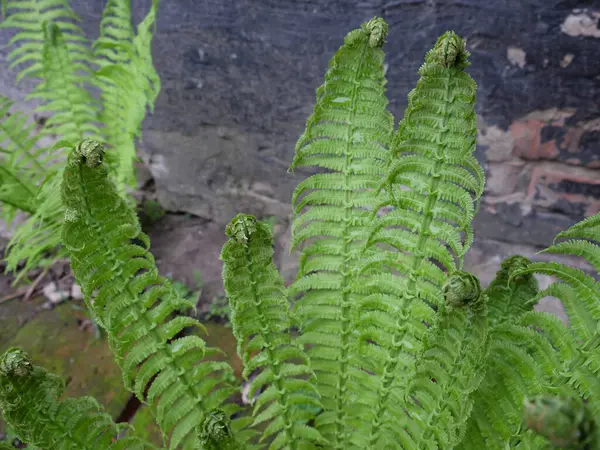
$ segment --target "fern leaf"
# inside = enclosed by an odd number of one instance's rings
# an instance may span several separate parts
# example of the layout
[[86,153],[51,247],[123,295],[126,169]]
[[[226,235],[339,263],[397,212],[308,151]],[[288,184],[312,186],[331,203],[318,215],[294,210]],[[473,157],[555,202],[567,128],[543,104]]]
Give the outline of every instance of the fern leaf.
[[95,62],[101,67],[95,72],[93,83],[100,88],[103,107],[99,119],[104,127],[105,139],[115,151],[107,152],[107,163],[114,167],[119,192],[124,193],[126,186],[135,186],[135,173],[133,164],[136,159],[136,149],[135,140],[141,135],[141,125],[146,113],[146,106],[152,110],[160,89],[160,81],[152,63],[151,53],[152,29],[155,23],[158,4],[158,0],[153,0],[150,10],[138,27],[136,36],[131,25],[131,12],[128,1],[119,1],[111,0],[106,4],[101,25],[101,35],[93,46],[95,53]]
[[314,417],[310,410],[321,407],[316,389],[312,380],[313,375],[307,355],[291,341],[290,332],[289,306],[283,281],[273,263],[272,236],[268,224],[258,221],[252,216],[238,214],[227,226],[226,233],[229,237],[222,251],[224,285],[231,309],[231,321],[238,346],[238,352],[244,363],[244,377],[260,368],[259,373],[250,384],[250,396],[263,389],[255,401],[253,426],[263,423],[268,424],[262,438],[275,437],[269,449],[277,450],[284,448],[296,449],[300,446],[325,441],[317,430],[310,432],[304,424]]
[[[176,337],[177,333],[189,326],[203,327],[194,319],[168,318],[175,312],[194,308],[193,303],[180,298],[167,279],[158,275],[154,260],[149,250],[149,239],[142,233],[135,213],[117,194],[114,184],[107,179],[108,173],[106,167],[102,165],[103,147],[95,141],[84,140],[70,153],[69,162],[63,176],[62,197],[65,207],[65,219],[62,232],[62,241],[69,253],[74,274],[83,291],[87,303],[99,324],[107,330],[110,345],[122,370],[125,384],[140,400],[150,404],[157,420],[172,450],[180,446],[185,450],[196,449],[198,438],[195,429],[204,419],[207,411],[221,407],[229,416],[239,409],[235,404],[222,405],[234,390],[225,380],[233,375],[231,367],[225,362],[203,360],[218,353],[216,349],[208,348],[203,340],[197,336]],[[232,426],[237,431],[237,422],[233,421]]]
[[537,302],[538,285],[537,281],[532,274],[526,274],[522,276],[511,279],[514,272],[526,266],[532,262],[519,255],[515,255],[507,258],[502,262],[500,270],[497,271],[495,279],[491,282],[486,291],[488,298],[488,319],[490,326],[505,322],[511,322],[522,314],[533,309],[533,307]]
[[[42,100],[43,104],[35,109],[39,112],[50,112],[54,114],[47,121],[39,136],[44,137],[56,133],[68,141],[77,142],[84,136],[99,137],[99,131],[94,122],[96,114],[93,99],[81,84],[85,81],[84,75],[78,73],[81,64],[73,60],[61,31],[55,23],[43,23],[44,38],[43,55],[41,73],[44,79],[27,98],[37,98]],[[35,201],[38,206],[34,214],[15,234],[11,240],[7,249],[7,270],[14,271],[22,260],[26,260],[25,266],[21,270],[14,283],[19,281],[28,271],[39,265],[45,252],[58,246],[61,238],[57,232],[61,225],[63,212],[58,195],[63,164],[57,164],[48,173],[37,194]],[[60,156],[51,151],[51,158],[60,160]]]
[[[600,414],[600,400],[593,394],[600,389],[600,329],[598,325],[600,318],[600,288],[594,278],[580,270],[563,264],[551,261],[535,263],[516,272],[515,276],[531,273],[539,273],[556,277],[560,280],[538,295],[538,299],[544,295],[555,295],[561,300],[567,313],[573,334],[582,345],[565,365],[563,382],[576,389],[580,396],[589,400],[593,414]],[[597,256],[600,252],[600,246],[594,242],[579,239],[599,240],[598,225],[600,221],[600,214],[586,219],[561,233],[557,237],[576,238],[549,247],[543,252],[584,256],[597,266]]]
[[100,406],[93,397],[73,398],[59,400],[64,390],[64,383],[62,379],[40,367],[34,366],[26,353],[12,346],[5,353],[0,361],[0,412],[21,441],[43,448],[67,450],[148,450],[157,448],[137,437],[119,437],[132,426],[127,424],[115,424],[109,415],[102,411]]
[[46,175],[47,170],[38,158],[43,155],[38,155],[34,147],[38,138],[32,131],[35,127],[34,123],[27,125],[27,117],[18,111],[14,112],[9,111],[14,103],[6,97],[0,95],[0,156],[1,160],[0,171],[0,200],[5,220],[9,226],[17,210],[34,213],[37,207],[35,200],[38,180]]
[[387,34],[387,24],[380,18],[374,18],[346,36],[344,42],[331,61],[323,84],[317,91],[317,103],[296,146],[296,153],[290,168],[314,166],[330,170],[309,177],[298,185],[292,197],[295,214],[292,226],[292,246],[303,246],[297,280],[290,288],[290,297],[300,296],[295,304],[295,314],[302,326],[302,335],[297,342],[305,345],[317,378],[317,387],[322,396],[323,412],[316,420],[317,428],[331,443],[334,449],[347,449],[351,433],[345,423],[349,411],[355,406],[350,394],[362,390],[351,322],[353,306],[359,298],[351,291],[352,281],[357,278],[353,271],[360,260],[369,218],[369,211],[375,202],[373,189],[384,170],[393,129],[393,117],[386,109],[385,82],[382,45]]
[[464,41],[450,31],[441,36],[420,69],[421,78],[409,96],[409,103],[394,139],[387,174],[377,187],[384,197],[375,208],[392,207],[391,211],[376,219],[369,231],[367,249],[378,247],[387,254],[375,256],[375,262],[365,257],[363,270],[378,271],[385,274],[373,277],[373,281],[355,285],[355,289],[366,296],[357,312],[357,328],[365,353],[364,369],[373,372],[377,378],[376,389],[370,396],[375,402],[365,405],[371,419],[362,444],[376,448],[393,439],[390,434],[400,413],[398,401],[414,373],[417,355],[421,354],[428,327],[435,319],[434,306],[443,304],[443,288],[447,277],[443,272],[453,273],[462,266],[463,257],[473,240],[472,223],[475,203],[483,192],[484,172],[473,156],[476,134],[474,105],[476,84],[464,70],[469,64]]
[[11,68],[19,64],[27,64],[17,76],[17,84],[23,77],[41,77],[44,69],[45,61],[45,44],[46,40],[45,31],[40,24],[53,22],[65,36],[66,51],[69,55],[69,59],[80,68],[87,70],[86,66],[89,61],[90,55],[82,29],[76,23],[81,20],[72,10],[67,0],[7,0],[2,2],[5,19],[0,23],[0,28],[17,28],[18,30],[10,40],[9,45],[16,47],[8,54]]
[[451,448],[461,440],[466,422],[472,407],[471,393],[478,387],[487,351],[487,342],[486,299],[477,278],[467,272],[457,271],[449,277],[444,287],[445,302],[439,307],[435,321],[425,339],[421,353],[417,357],[414,376],[411,380],[405,393],[406,401],[396,407],[391,407],[385,412],[403,425],[389,428],[389,432],[394,434],[398,442],[402,442],[404,448],[423,448],[428,449]]

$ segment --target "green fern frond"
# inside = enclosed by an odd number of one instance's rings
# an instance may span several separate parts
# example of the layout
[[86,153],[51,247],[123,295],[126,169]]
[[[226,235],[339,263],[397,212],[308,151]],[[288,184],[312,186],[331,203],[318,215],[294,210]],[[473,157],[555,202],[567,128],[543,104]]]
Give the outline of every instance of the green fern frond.
[[[85,139],[69,154],[69,162],[63,176],[62,197],[65,207],[65,219],[61,238],[71,257],[71,266],[89,307],[99,324],[107,330],[110,345],[122,370],[126,388],[134,392],[139,399],[150,404],[156,419],[168,441],[171,450],[181,446],[185,450],[195,449],[199,442],[195,429],[203,420],[207,411],[220,407],[230,416],[240,408],[232,403],[220,406],[236,390],[225,381],[232,376],[232,368],[225,362],[204,359],[219,354],[217,349],[207,347],[202,339],[194,335],[176,338],[177,334],[187,327],[203,327],[197,320],[186,316],[169,317],[175,312],[195,308],[194,304],[179,297],[167,279],[158,275],[154,260],[149,250],[149,239],[141,230],[135,213],[117,194],[114,184],[107,179],[108,173],[102,162],[104,151],[99,143]],[[235,431],[239,431],[240,420],[232,421]]]
[[[453,448],[463,437],[466,423],[472,408],[473,401],[470,394],[478,387],[481,380],[488,348],[487,341],[486,298],[477,278],[469,273],[458,271],[449,277],[444,289],[445,302],[439,306],[435,321],[426,337],[422,350],[415,363],[415,373],[405,393],[405,402],[399,406],[388,408],[387,413],[401,424],[391,427],[391,419],[386,425],[403,448],[435,449],[442,448]],[[376,445],[367,448],[381,448]]]
[[89,69],[86,65],[87,61],[79,61],[73,58],[70,52],[65,38],[58,25],[52,22],[44,22],[42,26],[44,38],[41,67],[42,82],[25,99],[41,99],[44,103],[34,111],[52,114],[39,135],[44,136],[60,135],[62,139],[75,142],[86,136],[91,139],[101,139],[99,129],[96,123],[98,103],[85,88],[85,84],[89,78]]
[[[363,270],[378,271],[368,281],[354,286],[355,291],[367,296],[358,309],[356,329],[360,335],[365,357],[364,370],[374,373],[377,380],[375,389],[369,396],[362,412],[371,418],[363,446],[376,446],[391,439],[388,431],[393,429],[400,411],[398,401],[412,376],[417,357],[423,350],[423,343],[429,326],[435,319],[434,305],[443,305],[443,287],[447,277],[444,272],[453,273],[462,266],[463,257],[473,240],[472,222],[475,203],[483,192],[484,173],[474,157],[476,133],[474,104],[476,84],[464,70],[468,65],[464,41],[450,31],[439,38],[420,69],[421,78],[409,96],[409,103],[394,139],[388,173],[377,188],[384,196],[371,215],[374,220],[367,243],[367,249],[378,246],[381,252],[371,258],[367,253]],[[395,208],[381,217],[375,217],[375,212],[384,207]]]
[[352,309],[359,297],[351,289],[352,282],[360,278],[352,272],[360,260],[369,220],[369,212],[375,202],[373,189],[384,172],[393,129],[393,118],[386,108],[385,83],[382,46],[387,34],[387,23],[376,17],[349,33],[329,65],[324,84],[317,89],[317,103],[296,146],[296,153],[289,170],[304,166],[315,166],[328,171],[310,176],[298,185],[292,199],[295,214],[292,226],[292,246],[303,246],[297,280],[290,287],[290,297],[300,296],[295,304],[295,312],[302,327],[299,343],[308,345],[307,352],[316,375],[318,389],[321,394],[324,411],[315,421],[318,429],[331,443],[333,449],[346,449],[352,434],[346,422],[349,411],[355,406],[351,393],[362,391],[361,385],[369,382],[357,367],[353,330],[351,325]]
[[[51,136],[56,133],[68,141],[77,142],[84,136],[99,137],[99,130],[94,121],[97,113],[94,107],[95,101],[82,84],[86,79],[79,71],[81,64],[72,60],[65,40],[58,26],[53,23],[43,23],[44,38],[43,56],[41,73],[43,77],[42,82],[26,97],[41,99],[44,103],[36,108],[36,112],[49,112],[53,115],[48,119],[38,137]],[[54,169],[49,171],[37,194],[35,201],[38,206],[34,214],[17,231],[9,243],[6,256],[7,270],[14,271],[22,260],[26,261],[15,280],[15,284],[26,275],[28,271],[38,266],[45,252],[56,248],[60,242],[59,229],[61,225],[63,212],[58,194],[61,177],[62,164],[56,164]],[[60,161],[60,156],[51,151],[51,157]]]
[[[581,270],[553,261],[533,263],[526,268],[516,272],[515,276],[531,273],[538,273],[556,277],[560,280],[538,294],[536,299],[551,295],[560,299],[566,311],[574,338],[582,344],[575,354],[570,354],[571,358],[565,362],[563,382],[575,389],[581,397],[588,399],[593,414],[600,414],[600,401],[594,393],[600,392],[600,327],[600,290],[598,282]],[[583,256],[598,268],[597,256],[600,252],[600,246],[594,242],[576,239],[600,239],[598,227],[600,220],[600,213],[596,216],[586,219],[558,235],[557,238],[565,237],[574,239],[553,245],[543,251],[547,253],[564,254]]]
[[102,411],[101,407],[93,397],[59,400],[64,390],[64,381],[56,375],[49,373],[41,367],[34,366],[26,354],[13,346],[5,352],[0,361],[0,410],[4,419],[9,423],[14,432],[21,441],[46,449],[77,450],[149,450],[157,448],[137,437],[121,437],[124,431],[132,428],[129,424],[115,424],[109,415]]
[[130,56],[127,51],[122,51],[121,46],[132,42],[134,35],[134,31],[132,23],[132,16],[130,0],[107,0],[100,23],[100,35],[97,40],[93,43],[92,48],[96,64],[100,67],[111,64],[116,64],[129,61]]
[[[533,312],[532,307],[537,301],[537,282],[531,273],[516,275],[532,263],[525,258],[517,255],[503,261],[501,268],[487,290],[489,311],[488,316],[491,329],[489,336],[490,348],[486,363],[485,375],[480,386],[473,394],[473,411],[467,422],[465,437],[458,449],[486,448],[492,450],[503,450],[510,444],[520,443],[517,448],[528,448],[529,443],[540,442],[536,437],[528,437],[525,429],[521,428],[521,411],[524,398],[545,392],[557,391],[552,385],[558,383],[564,357],[572,357],[575,343],[568,331],[557,318],[549,314]],[[559,353],[554,346],[563,347],[563,354]],[[542,333],[546,329],[550,334]]]
[[509,443],[523,438],[525,430],[521,428],[522,408],[523,402],[526,397],[549,392],[574,393],[568,387],[560,388],[554,387],[560,384],[560,373],[562,366],[561,356],[554,348],[550,339],[536,330],[531,325],[544,323],[546,329],[552,329],[557,336],[567,331],[563,324],[553,316],[547,313],[528,312],[522,315],[516,323],[503,322],[492,328],[489,334],[489,351],[485,365],[485,375],[479,387],[473,394],[473,410],[467,422],[465,437],[458,449],[469,450],[475,448],[484,448],[492,450],[504,450]]
[[34,148],[39,138],[34,132],[35,124],[27,124],[27,117],[19,111],[9,111],[15,103],[0,94],[0,204],[6,222],[9,226],[17,210],[33,213],[37,210],[36,196],[39,180],[44,178],[48,171],[44,157],[44,151]]
[[494,279],[485,291],[488,298],[488,320],[490,327],[505,322],[511,322],[522,314],[533,309],[533,307],[537,302],[535,297],[538,292],[538,284],[532,273],[521,276],[512,278],[512,274],[516,271],[526,267],[532,262],[528,259],[519,255],[514,255],[504,260]]
[[18,30],[7,44],[16,47],[8,54],[8,60],[11,61],[10,68],[20,64],[27,64],[16,77],[17,84],[23,77],[41,77],[44,65],[46,36],[41,24],[53,22],[64,35],[66,51],[69,55],[69,59],[81,69],[87,71],[87,65],[90,59],[90,54],[86,39],[81,28],[75,23],[81,21],[71,8],[67,0],[4,0],[3,5],[3,14],[5,18],[0,24],[0,28],[17,28]]
[[221,255],[223,262],[223,280],[231,311],[231,321],[238,346],[238,352],[244,363],[244,377],[257,370],[261,371],[250,383],[249,397],[253,398],[256,392],[262,391],[255,400],[253,427],[263,423],[268,424],[262,439],[275,435],[269,449],[276,450],[284,448],[297,449],[311,443],[324,441],[319,432],[305,424],[314,417],[313,409],[321,407],[308,358],[302,349],[292,343],[290,333],[289,306],[283,281],[273,263],[272,235],[268,224],[256,220],[253,216],[239,214],[226,226],[226,233],[229,239],[224,245]]
[[116,152],[107,152],[107,162],[115,169],[117,185],[120,193],[125,193],[125,186],[135,186],[135,173],[133,164],[136,159],[136,149],[135,140],[141,135],[141,125],[146,113],[146,106],[152,111],[160,89],[160,80],[153,66],[151,54],[152,29],[155,23],[159,0],[153,0],[150,10],[144,19],[139,25],[135,36],[131,24],[131,13],[128,1],[111,1],[106,5],[101,26],[101,37],[94,43],[95,59],[100,68],[94,75],[93,83],[101,89],[103,108],[99,118],[104,127],[105,139]]

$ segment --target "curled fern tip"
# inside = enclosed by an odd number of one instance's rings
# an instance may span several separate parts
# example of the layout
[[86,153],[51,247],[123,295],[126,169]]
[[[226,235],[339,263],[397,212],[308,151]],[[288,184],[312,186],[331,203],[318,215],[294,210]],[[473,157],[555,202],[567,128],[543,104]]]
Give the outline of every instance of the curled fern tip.
[[232,450],[236,449],[235,442],[230,425],[229,418],[221,409],[216,408],[207,412],[202,422],[197,429],[200,442],[205,450],[224,450],[222,449]]
[[448,68],[450,67],[465,68],[468,64],[467,59],[470,54],[467,51],[465,41],[452,31],[448,31],[439,37],[434,47],[428,55],[431,62],[436,62],[443,66]]
[[257,219],[253,216],[246,214],[240,213],[232,219],[226,227],[225,232],[227,236],[240,243],[247,244],[252,234],[256,232],[257,228]]
[[80,163],[85,163],[88,167],[93,168],[98,166],[102,164],[103,160],[104,153],[104,149],[103,145],[96,141],[88,139],[83,139],[75,148],[74,153],[79,159]]
[[478,278],[470,273],[462,271],[457,271],[450,275],[444,286],[443,290],[446,301],[449,305],[456,307],[470,306],[473,307],[482,302],[483,294]]
[[22,350],[15,347],[10,347],[5,353],[0,361],[0,373],[6,376],[11,377],[11,376],[24,377],[33,371],[33,366],[27,354]]
[[385,42],[388,32],[388,26],[384,19],[379,17],[375,17],[363,24],[363,28],[366,30],[369,35],[369,45],[373,48],[378,48],[382,47]]

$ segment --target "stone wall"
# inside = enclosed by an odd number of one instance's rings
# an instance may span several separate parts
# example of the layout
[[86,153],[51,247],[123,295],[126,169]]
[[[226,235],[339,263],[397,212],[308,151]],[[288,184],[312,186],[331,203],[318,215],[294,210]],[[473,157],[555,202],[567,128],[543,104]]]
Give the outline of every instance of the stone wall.
[[[188,212],[213,222],[217,230],[240,210],[260,216],[277,215],[283,222],[289,218],[291,193],[303,174],[291,175],[286,172],[293,155],[295,143],[314,104],[316,87],[321,84],[329,59],[341,44],[346,33],[374,15],[382,16],[391,26],[386,46],[389,107],[398,121],[406,105],[407,95],[418,79],[417,70],[437,36],[450,29],[467,39],[472,64],[468,70],[478,84],[477,106],[479,135],[477,155],[488,176],[487,190],[475,223],[476,245],[469,257],[473,267],[484,267],[484,278],[493,275],[499,256],[513,249],[530,254],[551,243],[555,234],[583,217],[600,211],[600,2],[565,0],[302,0],[162,0],[153,52],[163,86],[154,114],[145,121],[141,151],[155,181],[159,201],[170,211]],[[85,27],[95,38],[104,1],[72,0],[73,7],[81,16]],[[12,83],[14,72],[6,70],[6,48],[0,51],[0,88],[15,98],[23,95]],[[150,0],[131,0],[137,20],[142,17]],[[11,32],[0,29],[0,44],[7,43]]]

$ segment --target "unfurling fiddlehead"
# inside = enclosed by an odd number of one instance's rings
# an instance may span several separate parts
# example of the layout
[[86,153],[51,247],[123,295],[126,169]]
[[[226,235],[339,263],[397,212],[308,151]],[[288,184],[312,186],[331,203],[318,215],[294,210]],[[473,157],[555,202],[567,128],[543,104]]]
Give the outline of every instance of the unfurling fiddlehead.
[[462,271],[455,271],[448,279],[443,288],[444,296],[448,305],[455,307],[463,307],[467,306],[472,309],[477,310],[483,306],[483,293],[478,278],[474,275],[470,273]]
[[36,448],[68,450],[157,450],[154,446],[136,437],[125,437],[123,432],[131,428],[128,424],[116,424],[101,408],[97,401],[91,397],[61,399],[65,385],[62,379],[40,367],[35,367],[26,352],[11,346],[0,359],[0,413],[18,438]]
[[216,408],[206,413],[203,421],[198,427],[197,431],[199,436],[199,440],[204,450],[237,450],[241,448],[236,441],[231,428],[230,420],[226,413],[220,409]]
[[588,406],[580,398],[560,396],[541,395],[531,398],[526,398],[524,404],[524,423],[526,427],[545,437],[556,447],[577,450],[593,450],[598,448],[597,424]]
[[5,376],[10,377],[14,376],[21,377],[26,376],[32,372],[33,368],[30,360],[25,352],[15,347],[11,347],[6,352],[0,361],[0,373]]

